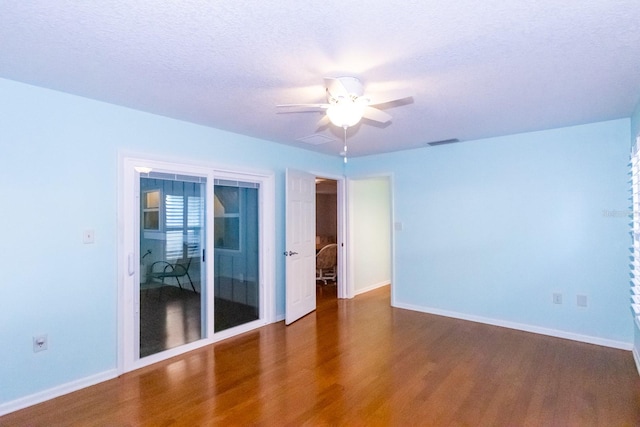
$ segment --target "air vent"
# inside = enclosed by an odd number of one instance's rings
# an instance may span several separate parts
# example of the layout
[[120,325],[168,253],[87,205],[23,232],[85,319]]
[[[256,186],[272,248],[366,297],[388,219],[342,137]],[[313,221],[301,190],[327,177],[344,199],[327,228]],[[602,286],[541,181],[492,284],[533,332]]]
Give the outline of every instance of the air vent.
[[336,141],[336,140],[330,137],[320,134],[314,134],[309,136],[298,138],[297,141],[298,141],[312,145],[318,145],[330,142]]
[[432,146],[436,146],[449,144],[456,143],[460,142],[460,140],[456,138],[452,138],[452,139],[441,140],[437,141],[428,142],[427,145]]

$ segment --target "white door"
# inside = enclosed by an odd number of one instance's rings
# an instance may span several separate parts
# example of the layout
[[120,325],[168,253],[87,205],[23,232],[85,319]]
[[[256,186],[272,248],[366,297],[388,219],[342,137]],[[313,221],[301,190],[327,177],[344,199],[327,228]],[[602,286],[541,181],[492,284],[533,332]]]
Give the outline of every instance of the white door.
[[288,169],[286,173],[286,245],[285,249],[286,263],[286,310],[285,321],[288,325],[316,309],[315,277],[315,176],[307,173]]

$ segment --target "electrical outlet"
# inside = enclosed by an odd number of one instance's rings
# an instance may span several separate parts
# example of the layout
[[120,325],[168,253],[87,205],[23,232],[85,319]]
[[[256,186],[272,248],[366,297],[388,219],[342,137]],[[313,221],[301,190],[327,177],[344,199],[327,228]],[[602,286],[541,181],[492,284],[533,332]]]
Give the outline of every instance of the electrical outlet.
[[556,304],[562,304],[562,294],[560,293],[553,293],[552,297],[553,299],[553,303]]
[[34,352],[38,352],[43,351],[48,349],[48,338],[46,334],[42,335],[36,336],[33,337],[33,350]]

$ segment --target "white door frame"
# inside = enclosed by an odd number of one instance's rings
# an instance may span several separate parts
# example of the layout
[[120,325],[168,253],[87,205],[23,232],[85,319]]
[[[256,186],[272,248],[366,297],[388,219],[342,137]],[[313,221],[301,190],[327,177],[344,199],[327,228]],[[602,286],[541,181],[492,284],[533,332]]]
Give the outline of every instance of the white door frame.
[[353,289],[351,281],[348,278],[348,243],[347,224],[348,212],[346,200],[347,200],[347,192],[346,177],[342,176],[327,174],[316,172],[310,172],[318,178],[323,178],[337,181],[337,233],[338,261],[337,284],[337,298],[353,298]]
[[[352,220],[350,216],[349,207],[352,201],[348,199],[348,192],[351,187],[352,182],[357,181],[373,179],[387,179],[389,183],[390,235],[390,278],[391,284],[390,289],[391,305],[395,307],[395,290],[394,283],[396,282],[395,273],[395,244],[396,232],[402,229],[402,224],[397,222],[395,218],[394,179],[393,173],[381,173],[377,174],[373,174],[350,176],[345,183],[345,219],[347,223],[345,226],[347,240],[352,242],[353,239],[352,230],[348,227]],[[348,286],[348,298],[353,298],[355,295],[354,285],[355,287],[354,270],[352,268],[346,272],[347,276],[346,282]],[[350,263],[352,259],[353,244],[347,247],[345,256]]]
[[[260,319],[256,321],[214,333],[214,341],[216,342],[276,321],[275,268],[276,263],[275,240],[275,187],[273,174],[266,174],[234,171],[215,168],[214,172],[214,179],[249,182],[256,182],[260,184],[259,199],[259,245],[260,249],[259,264],[259,276]],[[211,248],[212,256],[214,251]]]
[[[135,157],[124,153],[119,153],[118,191],[118,337],[117,368],[119,373],[130,371],[192,350],[275,321],[275,190],[273,174],[237,172],[230,168],[224,169],[211,165],[196,162],[190,163],[180,163],[165,159],[159,159],[144,155]],[[231,179],[260,182],[260,303],[261,307],[259,320],[214,334],[213,319],[214,296],[213,209],[209,208],[205,212],[206,224],[205,247],[206,307],[204,331],[202,339],[140,359],[136,336],[136,313],[139,295],[139,221],[139,174],[149,168],[155,171],[206,177],[207,196],[213,198],[214,179]]]
[[[345,176],[341,175],[335,175],[312,171],[305,171],[316,178],[321,178],[335,180],[337,184],[337,246],[338,250],[337,295],[338,298],[352,298],[354,295],[353,286],[348,267],[348,236],[347,229],[348,223],[347,184],[347,180]],[[288,200],[285,194],[285,209],[287,209]],[[285,241],[285,250],[290,250],[287,246]],[[285,294],[288,288],[285,284]],[[285,321],[287,315],[285,306]],[[284,298],[289,298],[286,294]]]

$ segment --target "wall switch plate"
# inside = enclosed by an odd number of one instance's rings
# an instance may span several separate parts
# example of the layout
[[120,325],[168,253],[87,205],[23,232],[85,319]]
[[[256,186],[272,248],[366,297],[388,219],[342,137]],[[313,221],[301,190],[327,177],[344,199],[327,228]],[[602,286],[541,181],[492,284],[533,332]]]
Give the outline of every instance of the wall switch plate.
[[553,303],[556,304],[562,304],[562,294],[560,293],[553,293],[552,297],[553,299]]
[[587,296],[585,295],[577,295],[577,306],[580,307],[587,307]]
[[394,225],[394,230],[397,231],[402,231],[403,229],[403,223],[401,222],[395,222]]
[[46,334],[42,335],[36,336],[33,337],[33,350],[34,352],[38,352],[43,351],[48,349],[48,338]]
[[86,230],[84,230],[83,235],[83,243],[86,244],[93,244],[95,240],[95,235],[94,230],[90,229]]

